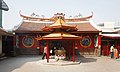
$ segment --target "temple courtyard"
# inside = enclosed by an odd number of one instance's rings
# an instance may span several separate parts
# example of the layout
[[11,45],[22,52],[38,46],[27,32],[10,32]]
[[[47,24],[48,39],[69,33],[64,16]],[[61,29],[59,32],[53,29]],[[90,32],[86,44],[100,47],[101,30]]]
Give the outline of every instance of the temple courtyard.
[[[0,72],[119,72],[120,70],[120,59],[112,59],[109,57],[103,56],[99,57],[91,56],[81,56],[78,58],[79,57],[74,58],[78,61],[76,62],[80,62],[80,65],[79,63],[73,64],[60,65],[56,63],[54,64],[47,64],[45,60],[41,60],[41,57],[43,56],[35,55],[23,55],[21,56],[13,57],[1,59],[0,62]],[[63,61],[59,61],[60,64]]]

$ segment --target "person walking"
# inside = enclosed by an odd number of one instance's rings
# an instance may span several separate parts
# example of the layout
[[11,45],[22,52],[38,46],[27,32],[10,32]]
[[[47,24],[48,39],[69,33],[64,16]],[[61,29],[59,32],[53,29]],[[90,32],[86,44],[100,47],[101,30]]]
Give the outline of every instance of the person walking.
[[113,44],[110,48],[111,59],[112,58],[114,58],[114,46]]
[[42,59],[44,59],[46,55],[47,51],[47,47],[45,45],[44,49]]

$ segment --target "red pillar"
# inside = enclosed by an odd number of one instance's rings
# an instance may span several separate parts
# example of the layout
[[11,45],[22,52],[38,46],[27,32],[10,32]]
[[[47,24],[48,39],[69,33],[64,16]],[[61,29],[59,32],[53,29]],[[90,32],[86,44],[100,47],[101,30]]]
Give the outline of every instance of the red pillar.
[[72,52],[73,50],[72,54],[73,53],[72,57],[72,61],[75,62],[75,58],[74,47],[74,40],[73,43]]
[[48,43],[48,39],[46,43],[47,51],[46,55],[47,59],[47,62],[49,62],[49,52]]
[[100,45],[101,47],[101,36],[99,34],[98,39],[98,47]]
[[107,41],[107,50],[106,48],[107,52],[107,57],[109,54],[109,41]]
[[101,35],[98,35],[98,56],[102,55],[101,54]]

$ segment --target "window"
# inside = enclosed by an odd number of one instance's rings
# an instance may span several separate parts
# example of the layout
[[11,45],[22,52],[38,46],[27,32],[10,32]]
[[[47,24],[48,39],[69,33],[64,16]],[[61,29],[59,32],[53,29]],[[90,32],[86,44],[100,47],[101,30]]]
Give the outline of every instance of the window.
[[85,47],[89,47],[91,44],[91,40],[89,36],[84,36],[80,42],[81,46]]
[[23,45],[26,47],[32,47],[34,43],[34,39],[31,37],[24,37],[22,41]]

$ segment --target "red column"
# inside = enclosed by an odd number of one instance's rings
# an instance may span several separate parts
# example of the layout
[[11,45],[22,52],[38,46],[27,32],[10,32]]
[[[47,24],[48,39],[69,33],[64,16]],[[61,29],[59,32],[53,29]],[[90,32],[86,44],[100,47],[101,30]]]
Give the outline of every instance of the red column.
[[98,39],[98,47],[100,45],[101,47],[101,36],[99,34]]
[[49,52],[48,43],[48,39],[46,43],[47,51],[46,55],[47,59],[47,62],[49,62]]
[[98,35],[98,56],[102,55],[101,54],[101,37],[102,36]]
[[107,57],[109,54],[109,41],[107,41],[107,50],[106,48],[107,52]]
[[72,61],[75,62],[75,58],[74,47],[74,40],[73,43],[72,52],[73,50],[72,54],[73,53],[72,57]]

